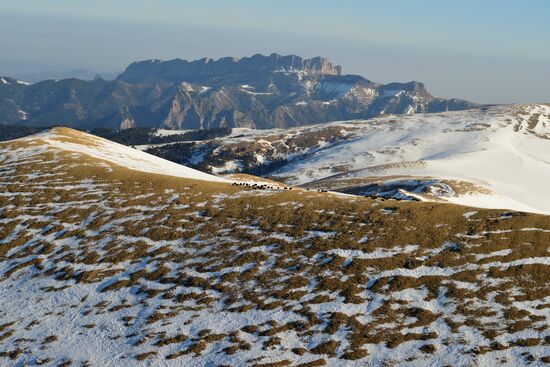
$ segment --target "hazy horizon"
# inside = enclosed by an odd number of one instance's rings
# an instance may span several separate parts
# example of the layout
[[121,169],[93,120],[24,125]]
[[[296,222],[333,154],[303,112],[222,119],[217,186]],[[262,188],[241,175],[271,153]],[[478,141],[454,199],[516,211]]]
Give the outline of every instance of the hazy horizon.
[[305,57],[323,56],[342,66],[344,73],[361,75],[379,83],[416,80],[423,82],[434,95],[448,98],[455,97],[483,103],[547,102],[550,98],[547,87],[550,83],[550,50],[544,47],[550,28],[546,20],[550,4],[541,0],[518,2],[488,0],[480,4],[471,0],[453,4],[428,0],[414,3],[402,0],[387,3],[345,0],[337,3],[305,0],[299,3],[284,0],[269,4],[243,0],[226,3],[219,0],[204,1],[199,4],[186,1],[165,0],[153,3],[123,0],[116,3],[99,0],[88,6],[84,1],[54,0],[50,1],[25,0],[0,2],[0,31],[10,36],[0,38],[0,75],[7,75],[85,69],[103,73],[120,71],[133,61],[155,58],[162,59],[181,58],[191,60],[207,57],[216,58],[227,56],[244,57],[259,53],[296,54]]

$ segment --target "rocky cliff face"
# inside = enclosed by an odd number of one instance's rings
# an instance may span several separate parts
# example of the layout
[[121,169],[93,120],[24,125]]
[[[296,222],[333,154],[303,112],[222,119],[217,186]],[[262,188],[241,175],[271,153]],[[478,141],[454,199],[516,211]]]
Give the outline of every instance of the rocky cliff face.
[[271,73],[279,71],[302,71],[309,74],[334,75],[340,75],[342,71],[341,66],[333,66],[331,62],[325,58],[317,57],[310,59],[305,59],[296,55],[283,56],[275,53],[268,56],[257,54],[251,57],[240,58],[226,57],[215,60],[208,58],[192,61],[177,59],[168,61],[154,60],[149,60],[131,63],[117,79],[121,81],[132,83],[146,83],[193,81],[201,81],[210,80],[218,76],[224,77],[233,74],[266,73]]
[[2,78],[0,85],[0,123],[38,125],[65,124],[71,126],[88,128],[97,127],[126,128],[137,126],[157,126],[176,129],[191,129],[219,127],[283,128],[337,120],[362,119],[388,114],[410,114],[420,112],[436,112],[473,108],[475,104],[461,100],[437,98],[428,93],[424,85],[418,82],[379,84],[357,75],[342,75],[342,68],[321,57],[305,59],[295,55],[284,56],[273,54],[269,56],[256,55],[245,58],[202,59],[190,62],[178,59],[169,61],[150,60],[132,63],[115,81],[69,79],[58,81],[46,81],[30,85],[8,78]]

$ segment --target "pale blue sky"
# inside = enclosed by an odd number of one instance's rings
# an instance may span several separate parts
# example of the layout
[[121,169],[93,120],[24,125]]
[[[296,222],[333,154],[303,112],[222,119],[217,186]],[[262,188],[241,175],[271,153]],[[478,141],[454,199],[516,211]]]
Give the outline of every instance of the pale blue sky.
[[459,1],[435,0],[292,0],[267,1],[263,0],[158,0],[154,1],[136,0],[0,0],[0,75],[51,70],[61,71],[82,67],[97,71],[118,71],[132,61],[153,58],[169,59],[177,57],[188,59],[228,56],[247,56],[256,53],[293,53],[308,57],[321,55],[344,67],[344,72],[360,74],[372,80],[380,82],[422,80],[434,94],[444,97],[457,97],[490,103],[550,101],[550,0],[463,0]]

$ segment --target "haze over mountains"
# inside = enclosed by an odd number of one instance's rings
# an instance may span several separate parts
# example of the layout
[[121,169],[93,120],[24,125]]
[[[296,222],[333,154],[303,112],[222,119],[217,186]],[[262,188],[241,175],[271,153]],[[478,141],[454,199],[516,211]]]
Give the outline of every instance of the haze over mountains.
[[388,114],[405,114],[467,109],[477,106],[473,103],[456,99],[443,99],[432,96],[421,82],[379,84],[357,75],[344,75],[342,68],[321,57],[306,59],[294,55],[284,56],[273,54],[267,56],[259,55],[243,58],[202,59],[190,62],[178,59],[169,61],[150,60],[132,63],[115,81],[66,79],[58,81],[49,80],[29,85],[7,77],[0,79],[0,123],[46,126],[58,124],[82,128],[104,127],[115,128],[126,128],[138,126],[154,126],[178,129],[203,129],[217,127],[236,127],[265,128],[298,126],[330,121],[366,118]]
[[47,80],[59,80],[73,78],[85,80],[92,80],[98,76],[106,80],[115,80],[119,73],[107,72],[100,72],[79,68],[66,71],[49,71],[26,73],[13,74],[12,78],[30,83],[35,83]]

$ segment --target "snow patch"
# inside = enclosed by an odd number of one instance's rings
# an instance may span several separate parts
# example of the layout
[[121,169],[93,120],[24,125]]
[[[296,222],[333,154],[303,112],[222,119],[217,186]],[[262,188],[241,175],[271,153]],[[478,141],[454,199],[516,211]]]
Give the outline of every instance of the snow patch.
[[353,86],[352,84],[332,82],[320,82],[315,85],[314,90],[318,92],[334,95],[337,98],[343,97],[345,95],[350,92]]

